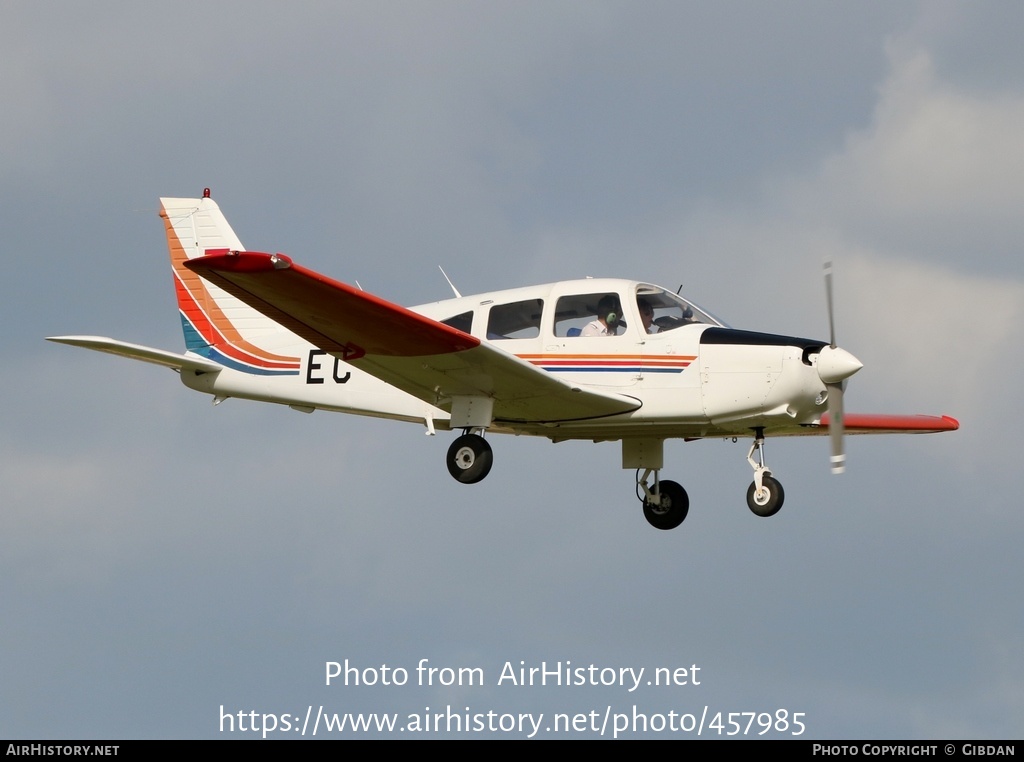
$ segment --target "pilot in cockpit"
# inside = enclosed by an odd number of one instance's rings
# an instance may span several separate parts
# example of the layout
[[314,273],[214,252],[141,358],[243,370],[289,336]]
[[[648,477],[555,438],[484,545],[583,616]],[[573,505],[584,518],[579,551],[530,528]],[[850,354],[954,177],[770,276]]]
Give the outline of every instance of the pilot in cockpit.
[[659,327],[653,323],[654,317],[654,308],[652,303],[646,298],[641,297],[637,299],[638,308],[640,313],[644,331],[650,335],[659,331]]

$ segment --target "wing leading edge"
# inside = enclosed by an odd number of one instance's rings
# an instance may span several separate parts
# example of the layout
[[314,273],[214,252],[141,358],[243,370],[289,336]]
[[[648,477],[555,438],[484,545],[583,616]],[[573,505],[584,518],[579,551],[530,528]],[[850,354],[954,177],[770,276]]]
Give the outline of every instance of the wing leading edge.
[[604,417],[635,411],[642,404],[633,397],[584,389],[558,378],[478,338],[293,263],[286,255],[215,250],[184,265],[317,347],[386,382],[441,409],[450,410],[454,396],[483,396],[494,400],[493,419],[510,422],[553,423]]

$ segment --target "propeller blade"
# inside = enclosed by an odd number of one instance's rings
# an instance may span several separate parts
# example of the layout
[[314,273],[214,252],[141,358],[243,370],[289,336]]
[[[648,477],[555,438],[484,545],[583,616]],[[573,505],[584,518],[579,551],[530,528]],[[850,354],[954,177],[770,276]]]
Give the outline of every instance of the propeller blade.
[[832,278],[832,264],[831,260],[826,260],[824,264],[824,275],[830,334],[830,345],[834,350],[837,346],[835,333],[834,320]]
[[850,353],[837,347],[834,319],[834,309],[832,277],[833,269],[831,259],[824,262],[824,276],[830,335],[830,346],[822,349],[818,358],[818,372],[827,389],[827,408],[829,416],[829,432],[831,448],[831,470],[834,475],[844,473],[846,459],[844,447],[844,411],[843,398],[846,380],[863,367],[861,362]]
[[846,458],[844,448],[843,396],[844,388],[844,383],[827,384],[828,394],[829,432],[831,447],[831,470],[833,474],[839,474],[844,472]]

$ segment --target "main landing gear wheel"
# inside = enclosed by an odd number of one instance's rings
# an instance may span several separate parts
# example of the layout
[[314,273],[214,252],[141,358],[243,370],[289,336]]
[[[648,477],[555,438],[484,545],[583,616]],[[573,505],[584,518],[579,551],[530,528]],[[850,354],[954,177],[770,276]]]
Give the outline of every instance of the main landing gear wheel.
[[485,478],[490,471],[493,461],[493,454],[490,446],[483,437],[475,434],[464,434],[452,442],[447,454],[447,464],[450,474],[458,481],[465,484],[474,484]]
[[765,475],[762,478],[762,491],[758,493],[756,487],[756,482],[752,482],[747,491],[747,505],[755,515],[762,517],[769,517],[775,515],[782,507],[785,495],[781,484],[771,476]]
[[667,530],[674,529],[684,521],[688,513],[689,504],[688,495],[681,485],[673,481],[660,481],[658,487],[660,499],[656,502],[649,498],[645,498],[643,502],[643,510],[646,520],[656,529]]

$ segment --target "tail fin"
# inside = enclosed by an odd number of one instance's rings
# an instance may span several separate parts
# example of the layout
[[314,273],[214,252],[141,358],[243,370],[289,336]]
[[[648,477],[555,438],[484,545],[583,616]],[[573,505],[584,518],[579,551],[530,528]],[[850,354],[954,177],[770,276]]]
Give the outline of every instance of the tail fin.
[[256,375],[298,375],[300,358],[294,355],[301,340],[286,329],[184,267],[185,260],[205,255],[208,250],[245,250],[207,189],[201,199],[162,198],[160,214],[164,221],[178,304],[187,350],[228,367]]

